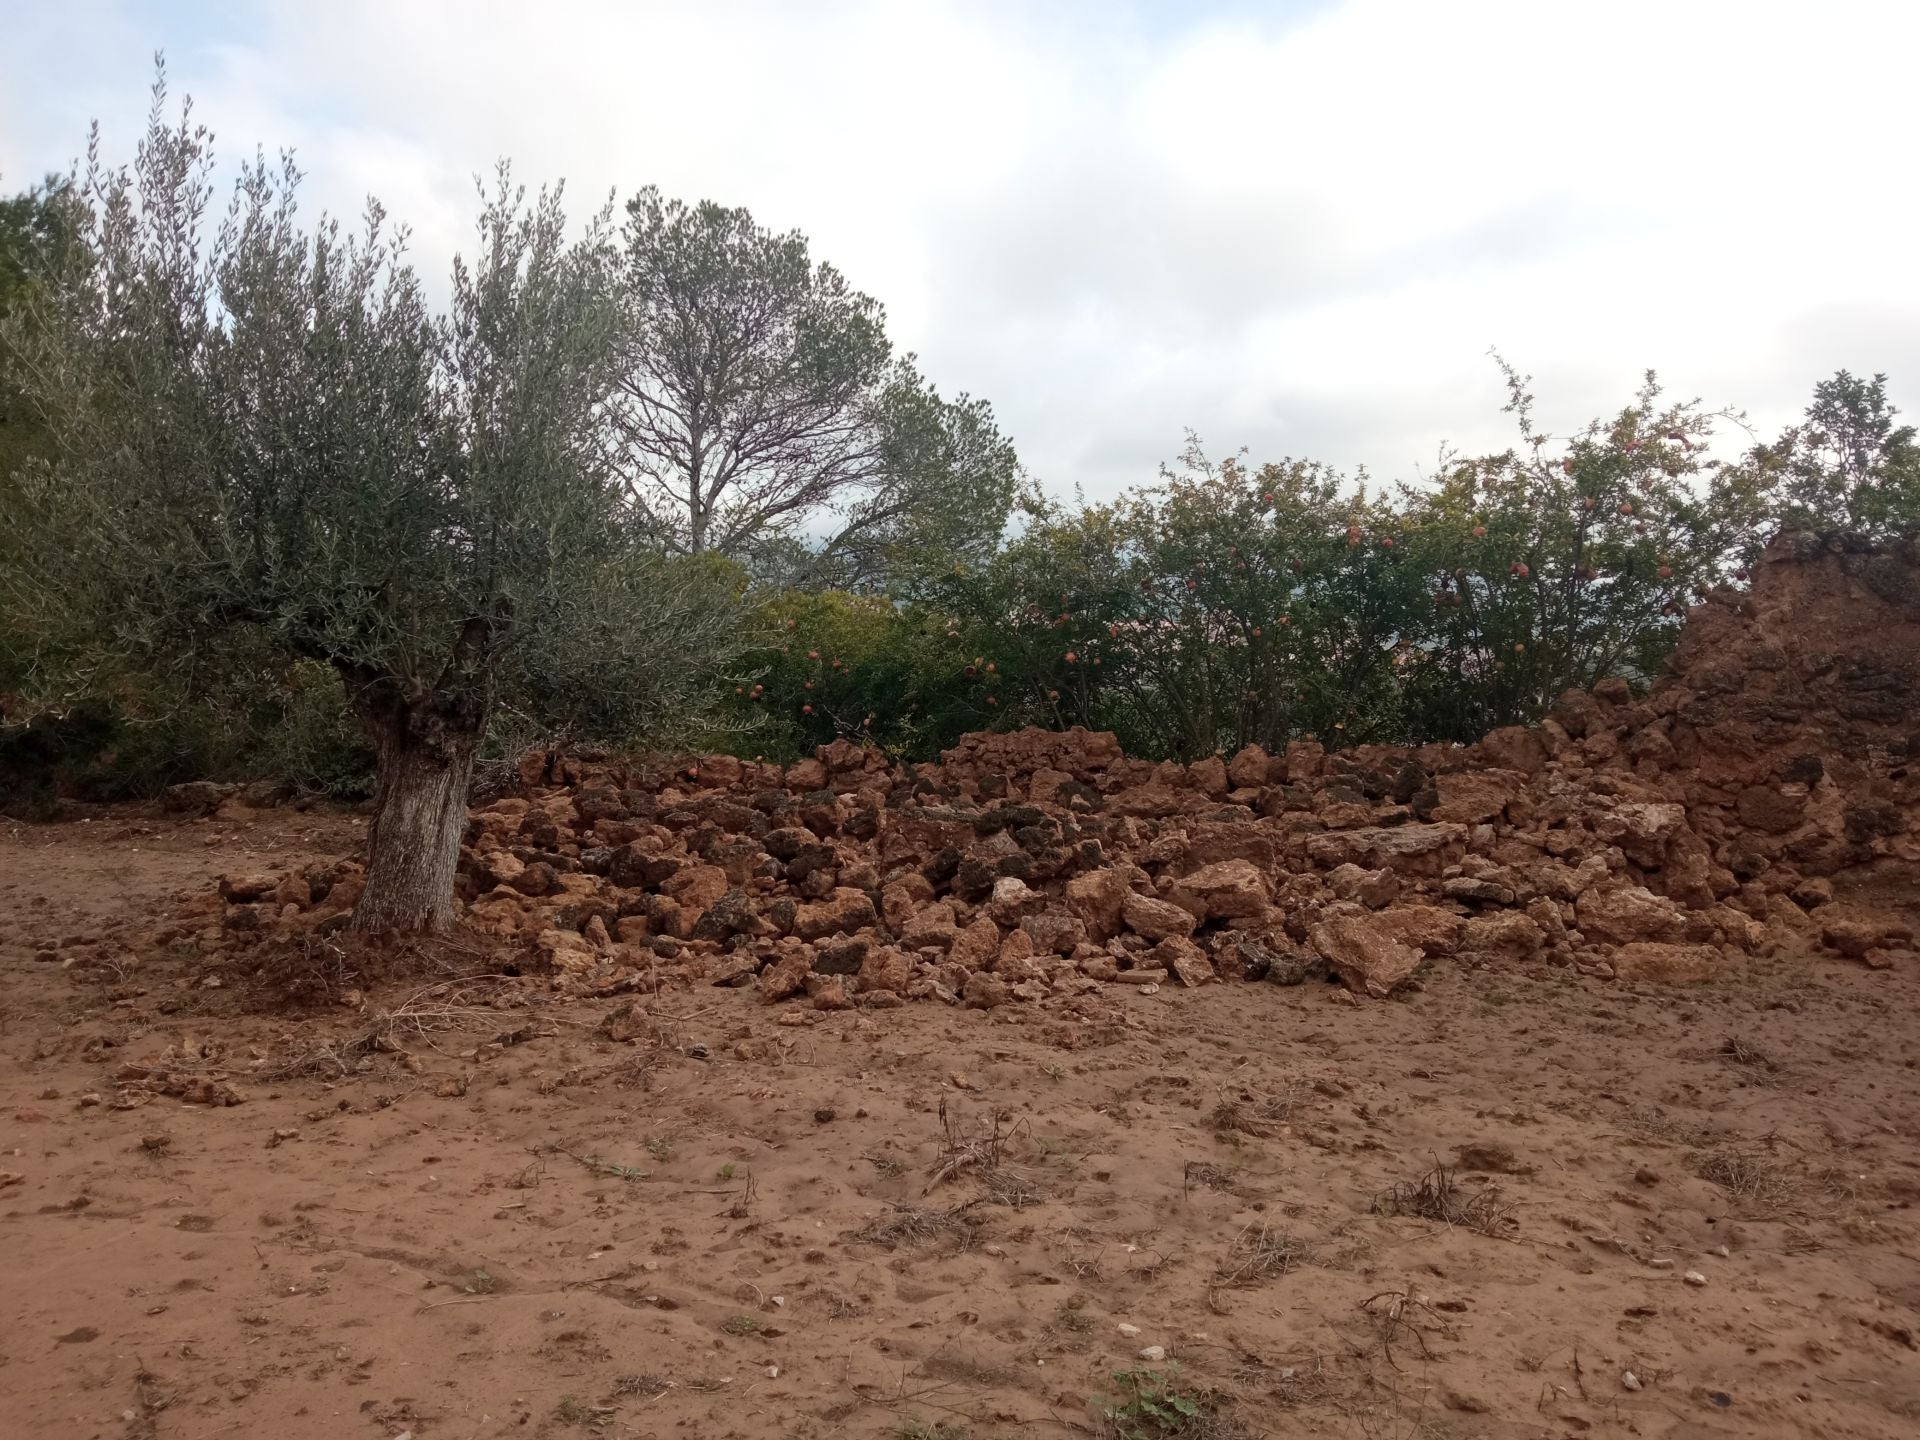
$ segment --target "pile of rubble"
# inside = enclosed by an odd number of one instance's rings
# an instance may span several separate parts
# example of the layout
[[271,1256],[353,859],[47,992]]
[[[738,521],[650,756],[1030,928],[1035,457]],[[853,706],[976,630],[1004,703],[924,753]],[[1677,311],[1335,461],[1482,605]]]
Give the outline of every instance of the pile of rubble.
[[[984,1008],[1125,986],[1252,980],[1289,984],[1331,974],[1359,995],[1389,996],[1428,963],[1561,966],[1631,981],[1686,982],[1713,978],[1765,945],[1822,946],[1878,967],[1908,958],[1914,932],[1897,917],[1834,901],[1834,876],[1920,877],[1920,554],[1913,545],[1873,551],[1833,537],[1782,536],[1744,591],[1715,592],[1694,610],[1666,677],[1641,699],[1620,679],[1565,694],[1540,726],[1499,729],[1473,746],[1323,748],[1309,741],[1184,764],[1128,759],[1109,733],[970,734],[936,764],[904,765],[845,741],[785,768],[716,756],[666,765],[553,753],[527,757],[522,792],[474,811],[460,862],[460,892],[471,928],[536,950],[564,990],[588,994],[674,982],[753,986],[769,1001],[803,1000],[820,1009],[932,999]],[[357,867],[346,862],[324,875],[228,884],[229,922],[254,929],[330,923],[358,893]]]

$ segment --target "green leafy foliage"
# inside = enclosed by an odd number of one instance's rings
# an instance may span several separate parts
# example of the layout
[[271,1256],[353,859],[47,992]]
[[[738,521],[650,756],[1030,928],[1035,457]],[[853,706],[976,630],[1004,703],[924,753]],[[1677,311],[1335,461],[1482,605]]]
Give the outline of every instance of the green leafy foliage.
[[1029,487],[984,401],[943,398],[886,336],[884,309],[812,256],[804,235],[764,230],[747,211],[639,193],[618,228],[610,211],[569,229],[557,190],[530,197],[504,171],[480,196],[475,241],[437,309],[377,205],[357,230],[300,216],[292,162],[243,166],[228,220],[217,220],[210,138],[157,89],[149,129],[131,168],[100,160],[0,203],[0,788],[120,797],[186,778],[276,776],[310,793],[361,794],[402,740],[495,768],[535,739],[681,740],[785,759],[839,737],[925,758],[972,729],[1080,725],[1115,730],[1130,753],[1191,759],[1252,743],[1471,740],[1494,726],[1536,720],[1564,688],[1654,676],[1694,599],[1734,583],[1780,525],[1893,536],[1920,530],[1920,447],[1879,376],[1822,380],[1801,424],[1725,463],[1712,453],[1733,415],[1665,397],[1651,374],[1619,411],[1563,436],[1542,431],[1526,379],[1503,365],[1517,442],[1496,455],[1446,454],[1423,482],[1382,486],[1311,461],[1210,457],[1196,439],[1151,482],[1101,504],[1063,503]]
[[448,305],[436,314],[377,202],[355,233],[328,219],[302,226],[292,159],[243,165],[226,218],[214,225],[212,139],[184,106],[170,119],[162,76],[135,163],[122,169],[101,161],[97,135],[71,205],[79,240],[34,275],[29,302],[0,320],[10,376],[51,431],[51,447],[6,477],[9,525],[0,580],[1,658],[12,711],[58,714],[137,675],[194,698],[197,676],[229,663],[236,633],[334,674],[374,750],[377,774],[368,875],[356,921],[371,928],[436,928],[450,919],[451,876],[473,760],[498,703],[520,704],[550,723],[634,728],[687,715],[730,650],[735,598],[709,573],[685,570],[627,523],[618,483],[606,469],[602,416],[614,373],[610,216],[602,214],[571,240],[558,189],[530,197],[502,170],[481,201],[473,249],[454,263]]
[[749,735],[756,752],[784,759],[810,753],[813,747],[839,737],[869,742],[906,756],[930,753],[965,731],[989,725],[994,717],[986,678],[974,683],[961,646],[924,607],[900,604],[886,597],[834,591],[815,593],[786,591],[762,604],[758,612],[763,643],[747,654],[748,672],[736,687],[734,707],[753,727]]
[[46,261],[37,273],[42,302],[6,328],[18,376],[41,410],[60,418],[61,464],[29,467],[14,491],[17,545],[5,598],[19,688],[127,666],[175,669],[202,663],[241,626],[285,655],[330,667],[364,707],[468,692],[484,709],[497,696],[528,705],[548,721],[628,734],[685,714],[696,702],[696,667],[726,653],[739,574],[673,562],[623,524],[617,484],[599,466],[595,409],[610,384],[614,319],[605,281],[611,252],[603,218],[570,244],[557,190],[530,200],[502,174],[482,199],[473,258],[456,264],[448,313],[436,317],[377,204],[358,235],[325,218],[309,233],[296,220],[297,171],[256,161],[244,168],[229,221],[208,233],[213,152],[186,112],[169,125],[161,87],[137,167],[115,171],[93,156],[74,200],[86,264]]
[[[46,275],[73,267],[81,258],[73,193],[71,183],[56,175],[30,190],[0,201],[0,320],[14,314],[22,326],[32,325],[31,313]],[[22,387],[17,372],[18,361],[4,335],[0,333],[0,502],[7,500],[7,479],[30,458],[49,459],[50,436],[47,425]]]
[[1773,444],[1756,447],[1741,467],[1749,481],[1768,495],[1771,511],[1781,523],[1797,529],[1848,530],[1878,538],[1920,533],[1920,450],[1914,426],[1894,424],[1898,411],[1888,400],[1886,375],[1864,380],[1844,371],[1818,384],[1802,424],[1788,430]]
[[1164,1369],[1137,1369],[1115,1372],[1112,1376],[1119,1394],[1099,1401],[1100,1412],[1116,1440],[1153,1440],[1190,1434],[1200,1429],[1213,1410],[1205,1396],[1187,1393],[1179,1369],[1171,1365]]
[[[1196,441],[1156,482],[1105,504],[1071,506],[1028,494],[1018,529],[985,561],[921,565],[890,601],[794,593],[761,611],[775,637],[735,696],[737,714],[764,717],[749,744],[792,755],[833,737],[868,738],[902,754],[929,755],[970,729],[1081,724],[1115,731],[1130,753],[1185,758],[1308,737],[1333,745],[1378,741],[1473,740],[1493,727],[1536,720],[1562,691],[1614,674],[1644,683],[1657,672],[1692,603],[1714,585],[1739,584],[1764,537],[1807,512],[1781,506],[1781,483],[1752,456],[1728,465],[1711,457],[1716,430],[1738,417],[1667,399],[1651,374],[1621,411],[1559,438],[1538,429],[1526,380],[1506,370],[1519,444],[1493,456],[1444,455],[1432,480],[1381,488],[1308,461],[1211,460]],[[1875,486],[1889,512],[1909,440],[1883,424],[1859,482],[1834,482],[1863,514],[1862,485]]]

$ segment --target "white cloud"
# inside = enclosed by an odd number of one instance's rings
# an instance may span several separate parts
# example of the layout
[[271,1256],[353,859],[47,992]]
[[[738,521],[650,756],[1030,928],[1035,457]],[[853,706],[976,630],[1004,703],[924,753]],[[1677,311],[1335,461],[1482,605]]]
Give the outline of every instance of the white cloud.
[[1920,390],[1920,273],[1907,257],[1920,206],[1906,185],[1909,71],[1920,9],[1882,3],[1405,1],[1222,6],[946,4],[502,4],[343,0],[329,6],[37,6],[0,63],[0,168],[17,183],[77,152],[89,114],[100,114],[123,150],[142,107],[148,53],[159,46],[229,145],[298,146],[317,203],[352,211],[370,190],[414,228],[421,263],[436,270],[469,233],[471,176],[508,154],[529,181],[567,175],[578,206],[645,184],[749,206],[766,224],[804,228],[817,251],[889,305],[895,333],[943,387],[988,396],[1042,479],[1100,494],[1149,475],[1191,425],[1218,447],[1315,456],[1407,477],[1448,438],[1474,446],[1507,441],[1490,344],[1539,377],[1544,419],[1564,428],[1621,403],[1649,364],[1679,392],[1750,408],[1768,428],[1792,417],[1815,380],[1841,366],[1892,373],[1897,398]]

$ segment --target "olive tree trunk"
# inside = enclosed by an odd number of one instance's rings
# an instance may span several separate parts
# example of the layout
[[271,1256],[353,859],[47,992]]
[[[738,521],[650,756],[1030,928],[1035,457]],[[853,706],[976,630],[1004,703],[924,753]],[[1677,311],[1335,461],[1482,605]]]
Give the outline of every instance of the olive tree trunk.
[[486,706],[471,697],[434,696],[405,703],[362,690],[353,697],[376,750],[377,773],[373,815],[368,836],[365,885],[353,911],[351,925],[354,930],[414,932],[444,930],[454,921],[454,879],[467,817],[467,799],[474,758],[484,727]]

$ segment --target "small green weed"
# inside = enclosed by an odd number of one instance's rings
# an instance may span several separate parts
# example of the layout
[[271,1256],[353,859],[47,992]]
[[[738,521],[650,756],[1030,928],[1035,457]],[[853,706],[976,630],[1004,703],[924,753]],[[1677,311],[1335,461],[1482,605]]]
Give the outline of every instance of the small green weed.
[[1212,1401],[1204,1395],[1183,1393],[1178,1367],[1170,1366],[1163,1370],[1139,1369],[1115,1372],[1112,1377],[1121,1391],[1117,1397],[1101,1397],[1100,1410],[1115,1440],[1152,1440],[1198,1433],[1213,1413]]

